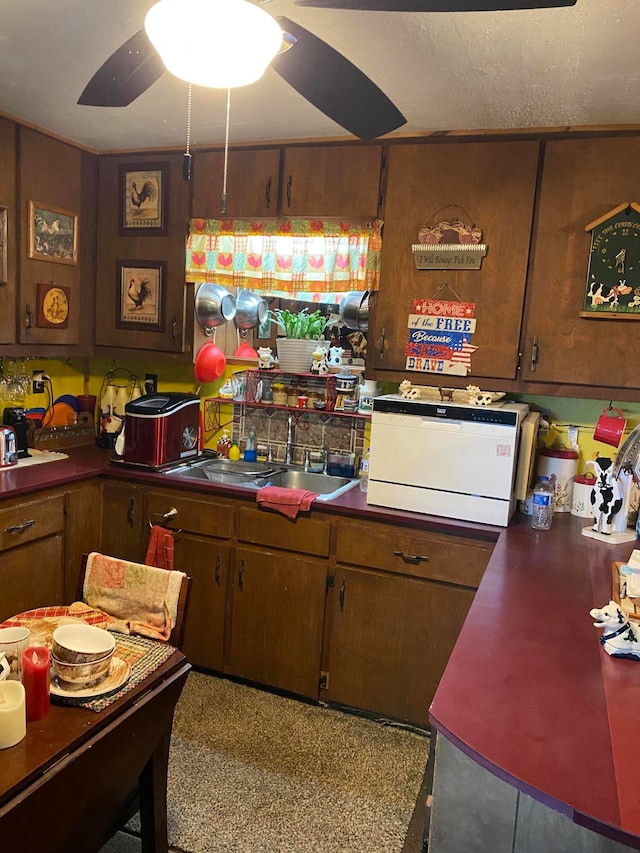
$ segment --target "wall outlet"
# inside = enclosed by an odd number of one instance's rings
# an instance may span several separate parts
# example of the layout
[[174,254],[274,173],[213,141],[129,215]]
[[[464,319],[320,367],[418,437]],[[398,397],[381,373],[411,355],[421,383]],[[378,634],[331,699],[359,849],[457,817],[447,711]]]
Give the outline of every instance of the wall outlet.
[[144,384],[145,394],[149,395],[157,393],[158,379],[158,374],[153,374],[147,373],[145,376],[145,380]]
[[32,376],[32,393],[37,394],[44,393],[45,387],[45,379],[49,378],[46,373],[40,370],[34,370]]

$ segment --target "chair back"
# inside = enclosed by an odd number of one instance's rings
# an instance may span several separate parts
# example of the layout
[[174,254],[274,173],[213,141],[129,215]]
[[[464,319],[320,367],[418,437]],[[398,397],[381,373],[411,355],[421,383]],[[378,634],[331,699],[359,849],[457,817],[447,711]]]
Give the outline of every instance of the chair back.
[[[180,572],[182,578],[177,599],[176,616],[168,641],[177,648],[182,650],[185,632],[192,577]],[[79,578],[78,600],[86,603],[84,593],[87,564],[89,555],[83,553]],[[170,571],[142,564],[126,561],[128,565],[139,571],[144,575],[145,570],[149,572]],[[115,616],[105,609],[108,615]],[[107,556],[105,555],[93,555],[97,556]]]

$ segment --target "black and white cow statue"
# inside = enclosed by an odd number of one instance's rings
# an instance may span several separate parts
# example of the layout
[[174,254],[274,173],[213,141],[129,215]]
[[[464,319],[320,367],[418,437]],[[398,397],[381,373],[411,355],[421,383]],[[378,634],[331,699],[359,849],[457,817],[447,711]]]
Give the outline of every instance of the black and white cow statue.
[[596,481],[593,487],[590,498],[594,517],[593,531],[603,534],[611,534],[615,529],[615,518],[622,508],[623,504],[623,493],[618,479],[612,472],[613,461],[607,457],[598,457],[594,460],[586,463],[592,468],[596,477]]

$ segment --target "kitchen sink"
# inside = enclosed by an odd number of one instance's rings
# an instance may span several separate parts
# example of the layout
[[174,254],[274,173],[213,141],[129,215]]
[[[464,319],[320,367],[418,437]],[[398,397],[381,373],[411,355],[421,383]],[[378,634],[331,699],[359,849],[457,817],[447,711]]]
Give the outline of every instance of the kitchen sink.
[[298,467],[275,463],[250,462],[207,457],[165,469],[163,473],[172,476],[209,481],[217,483],[244,487],[249,490],[256,490],[267,485],[293,489],[304,489],[318,494],[317,500],[326,501],[331,500],[352,488],[358,483],[357,479],[310,472]]

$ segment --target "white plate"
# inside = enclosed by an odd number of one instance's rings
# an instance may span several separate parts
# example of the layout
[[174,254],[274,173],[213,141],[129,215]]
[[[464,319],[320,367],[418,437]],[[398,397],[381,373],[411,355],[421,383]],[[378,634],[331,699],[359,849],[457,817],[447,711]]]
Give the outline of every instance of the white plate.
[[51,673],[50,688],[51,695],[65,698],[82,699],[95,698],[117,690],[124,685],[131,675],[131,667],[123,659],[113,656],[109,672],[99,683],[76,688],[67,683],[59,680],[53,669]]

